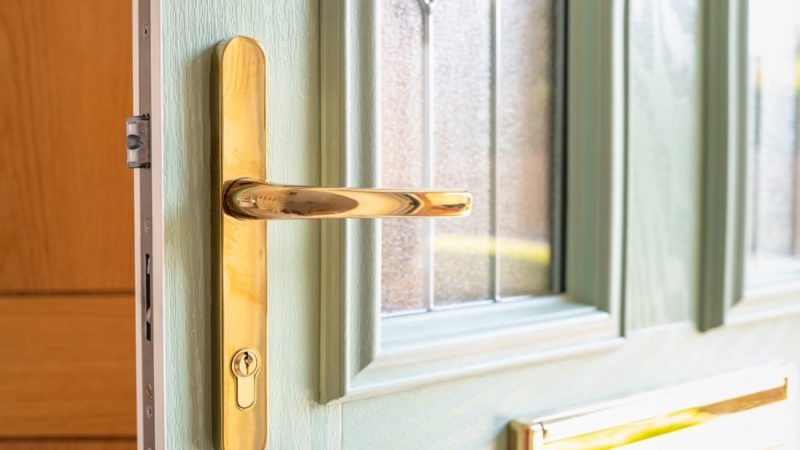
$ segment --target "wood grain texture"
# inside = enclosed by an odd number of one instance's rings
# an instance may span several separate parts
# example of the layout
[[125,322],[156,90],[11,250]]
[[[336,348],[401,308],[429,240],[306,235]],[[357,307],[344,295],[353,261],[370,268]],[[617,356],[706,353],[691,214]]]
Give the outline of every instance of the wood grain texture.
[[[378,18],[379,2],[353,2],[346,0],[325,1],[321,5],[321,120],[321,183],[326,186],[378,186],[379,156],[375,149],[379,148],[378,99],[379,79],[376,54],[379,46]],[[363,220],[322,221],[321,236],[325,244],[321,250],[321,269],[322,275],[321,306],[321,401],[326,402],[342,397],[350,391],[354,378],[376,359],[378,347],[376,321],[380,316],[380,228],[379,221]]]
[[0,438],[116,436],[134,437],[136,433],[135,422],[135,401],[134,312],[133,297],[129,295],[109,296],[66,296],[0,296],[0,405]]
[[124,138],[124,117],[131,113],[131,0],[6,0],[0,9],[0,117],[0,249],[0,293],[69,291],[133,291],[133,201],[131,172],[125,167]]
[[0,440],[0,450],[136,450],[136,439],[56,439],[52,440],[46,439],[44,440]]
[[[210,123],[209,86],[210,60],[215,44],[240,33],[256,38],[266,50],[268,73],[269,179],[275,183],[319,184],[319,3],[315,0],[285,2],[200,0],[189,3],[179,0],[162,0],[164,149],[163,174],[165,235],[164,264],[166,377],[166,449],[212,449],[210,295],[210,206],[209,193]],[[323,406],[318,403],[319,369],[319,224],[309,220],[269,224],[269,376],[269,448],[339,449],[339,405]]]
[[744,0],[727,2],[703,2],[703,62],[704,66],[703,93],[704,196],[703,201],[703,255],[702,294],[698,320],[699,328],[705,330],[725,324],[730,309],[742,298],[744,288],[746,200],[748,112],[747,103],[747,50],[746,9]]
[[[687,322],[634,331],[628,337],[625,345],[617,350],[531,366],[426,386],[414,390],[343,404],[342,417],[343,448],[394,450],[421,449],[462,450],[507,450],[507,427],[511,420],[548,414],[662,388],[777,360],[800,361],[800,346],[796,345],[800,328],[800,315],[775,320],[723,328],[704,334],[696,333],[694,324]],[[700,443],[696,448],[709,448],[709,443]]]
[[[633,241],[627,253],[626,305],[632,330],[625,345],[616,350],[493,372],[362,400],[321,405],[316,402],[319,334],[319,244],[319,227],[309,222],[270,224],[270,448],[391,449],[505,449],[507,422],[522,416],[547,413],[695,379],[776,359],[800,361],[800,319],[796,316],[697,333],[689,319],[698,299],[701,185],[700,180],[700,5],[698,1],[644,0],[626,3],[629,50],[628,148],[635,158],[628,169],[631,218],[625,222]],[[194,195],[208,188],[208,63],[214,43],[243,32],[257,37],[267,49],[270,70],[270,178],[277,183],[315,183],[318,176],[318,26],[315,2],[277,4],[253,0],[226,4],[222,0],[164,1],[165,154],[166,279],[167,378],[169,385],[167,404],[168,448],[211,448],[211,427],[209,337],[209,251],[197,243],[210,240],[207,197]]]
[[704,330],[730,323],[752,320],[761,320],[800,312],[799,290],[790,283],[747,290],[745,279],[745,267],[748,254],[746,233],[748,216],[747,197],[749,178],[753,170],[749,160],[748,119],[749,113],[748,60],[747,2],[743,0],[728,2],[704,2],[704,60],[705,66],[704,93],[704,169],[705,185],[703,215],[703,293],[699,310],[699,327]]
[[700,264],[701,200],[702,187],[701,106],[702,67],[701,60],[701,7],[698,1],[628,1],[629,30],[628,35],[628,169],[627,235],[625,289],[627,328],[641,328],[695,318],[701,268]]

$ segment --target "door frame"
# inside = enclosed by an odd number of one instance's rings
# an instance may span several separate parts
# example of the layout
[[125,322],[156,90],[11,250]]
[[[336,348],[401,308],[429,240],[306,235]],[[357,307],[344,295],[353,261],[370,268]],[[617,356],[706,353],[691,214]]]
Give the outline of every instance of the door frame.
[[[134,169],[135,300],[136,348],[137,445],[140,450],[152,450],[165,448],[165,422],[166,402],[164,314],[164,239],[163,140],[161,21],[161,0],[132,0],[132,28],[133,108],[132,115],[148,115],[150,127],[150,167]],[[146,296],[151,303],[150,322],[152,336],[147,340],[145,301]],[[145,253],[149,253],[150,282],[145,280]]]

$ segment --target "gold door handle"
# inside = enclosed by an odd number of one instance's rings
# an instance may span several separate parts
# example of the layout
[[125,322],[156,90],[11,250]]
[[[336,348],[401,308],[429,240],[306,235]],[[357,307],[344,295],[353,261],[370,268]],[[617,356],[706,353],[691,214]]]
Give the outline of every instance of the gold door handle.
[[275,185],[260,181],[240,179],[228,183],[224,193],[225,211],[228,215],[241,219],[298,219],[408,217],[455,217],[469,215],[472,203],[472,197],[467,191],[453,190],[409,190],[334,188]]
[[267,301],[268,285],[266,220],[295,219],[406,217],[454,217],[468,215],[472,205],[471,194],[457,190],[398,190],[283,186],[266,183],[267,141],[266,58],[259,44],[251,38],[239,36],[219,44],[213,61],[212,84],[212,115],[214,126],[213,190],[212,197],[215,269],[213,273],[214,299],[214,429],[218,448],[242,450],[263,449],[267,441],[267,368]]

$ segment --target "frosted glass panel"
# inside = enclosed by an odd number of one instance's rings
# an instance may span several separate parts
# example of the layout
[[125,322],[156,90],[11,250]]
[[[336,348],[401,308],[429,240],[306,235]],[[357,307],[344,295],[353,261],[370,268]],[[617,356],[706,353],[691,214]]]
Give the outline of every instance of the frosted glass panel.
[[406,219],[382,221],[382,310],[387,314],[428,311],[443,307],[500,301],[512,297],[541,295],[556,292],[560,283],[553,268],[560,246],[553,243],[560,224],[559,186],[560,132],[558,57],[556,6],[549,0],[434,0],[384,0],[381,5],[381,186],[390,187],[465,188],[474,194],[474,210],[469,218],[448,220]]
[[487,299],[491,297],[492,261],[489,251],[491,236],[491,187],[492,149],[491,145],[492,27],[490,2],[486,0],[436,0],[432,18],[434,37],[434,77],[433,81],[434,103],[434,187],[457,187],[469,190],[474,196],[472,215],[464,219],[435,221],[434,234],[434,302],[439,305],[452,303]]
[[556,94],[553,83],[555,62],[553,47],[554,32],[552,3],[543,1],[517,0],[502,0],[500,43],[501,41],[497,159],[497,172],[498,182],[496,201],[500,219],[497,224],[498,246],[498,271],[500,294],[504,296],[530,295],[549,291],[551,287],[551,233],[554,222],[550,199],[556,190],[551,175],[554,171],[552,154],[557,125],[553,111]]
[[800,9],[796,0],[775,0],[769,2],[751,1],[749,21],[749,83],[748,106],[749,110],[748,201],[748,254],[747,275],[750,285],[767,283],[780,280],[786,272],[800,269],[800,171],[798,149],[800,94]]
[[[394,0],[383,5],[382,14],[381,91],[381,155],[382,187],[424,187],[424,173],[425,149],[423,131],[423,103],[424,88],[423,65],[423,31],[422,14],[417,0]],[[426,268],[426,252],[427,244],[425,220],[396,219],[382,221],[382,266],[381,273],[383,310],[388,311],[404,311],[423,310],[427,307]]]

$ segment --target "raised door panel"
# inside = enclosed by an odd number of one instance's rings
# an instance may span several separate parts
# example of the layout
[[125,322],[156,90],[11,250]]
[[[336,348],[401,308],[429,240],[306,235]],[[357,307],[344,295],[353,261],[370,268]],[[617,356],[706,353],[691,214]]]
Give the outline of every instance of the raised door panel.
[[31,437],[106,437],[111,436],[134,437],[136,433],[135,412],[135,380],[133,295],[84,295],[80,296],[0,296],[0,370],[0,439]]
[[75,439],[73,440],[10,440],[0,441],[0,450],[136,450],[136,439]]
[[38,0],[5,0],[0,11],[0,144],[0,247],[3,257],[0,261],[0,293],[38,292],[133,291],[133,181],[124,159],[124,117],[131,113],[131,0]]
[[[0,416],[0,448],[118,448],[125,448],[136,434],[133,281],[133,182],[124,157],[124,117],[131,112],[131,0],[8,0],[0,8],[0,194]],[[123,439],[112,443],[81,439],[98,437]]]

